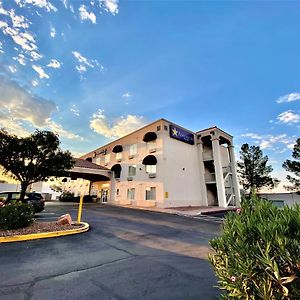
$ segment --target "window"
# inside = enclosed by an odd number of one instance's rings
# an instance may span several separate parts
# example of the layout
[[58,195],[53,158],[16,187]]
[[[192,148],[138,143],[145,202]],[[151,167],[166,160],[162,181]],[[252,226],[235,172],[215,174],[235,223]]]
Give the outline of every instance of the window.
[[1,202],[5,203],[6,202],[8,198],[8,194],[7,193],[3,193],[1,194],[0,195],[0,202]]
[[155,174],[156,174],[156,165],[146,165],[146,173]]
[[166,125],[164,125],[164,130],[167,131],[168,131],[168,126]]
[[161,126],[159,126],[161,125],[157,126],[157,131],[160,131],[161,130]]
[[122,152],[118,152],[117,154],[116,152],[116,160],[121,160],[122,158]]
[[271,200],[272,204],[278,207],[283,207],[284,205],[284,201],[282,200]]
[[11,198],[11,200],[19,200],[20,198],[20,193],[12,193]]
[[156,188],[154,187],[148,187],[150,188],[146,188],[146,200],[156,200]]
[[106,164],[110,162],[110,154],[106,154],[105,157],[105,162]]
[[132,144],[134,145],[130,145],[129,154],[131,156],[135,155],[137,152],[137,144]]
[[98,157],[96,159],[96,164],[99,165],[101,164],[101,159],[102,158]]
[[131,165],[130,167],[129,165],[128,172],[128,176],[131,176],[129,177],[134,176],[136,175],[136,165]]
[[120,190],[118,189],[116,189],[116,196],[119,196],[120,194]]
[[127,199],[130,200],[134,200],[135,198],[135,188],[131,188],[127,190]]

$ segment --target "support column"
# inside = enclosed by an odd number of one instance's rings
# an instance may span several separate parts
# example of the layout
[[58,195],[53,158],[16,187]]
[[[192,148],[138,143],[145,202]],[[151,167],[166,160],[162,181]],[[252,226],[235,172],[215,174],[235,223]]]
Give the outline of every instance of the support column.
[[201,195],[202,205],[207,206],[208,206],[207,191],[207,189],[205,181],[205,171],[203,159],[203,143],[201,142],[199,142],[197,146],[198,146],[198,153],[199,165],[200,179]]
[[114,173],[112,170],[110,178],[110,202],[113,203],[115,202],[116,195],[115,182],[116,182]]
[[235,156],[234,151],[234,146],[230,145],[228,146],[229,150],[230,162],[232,174],[233,184],[235,196],[236,202],[236,206],[240,206],[240,190],[238,180],[236,164]]
[[213,154],[215,170],[216,180],[217,189],[218,201],[219,207],[227,207],[225,189],[224,179],[223,172],[221,156],[219,140],[219,138],[213,138],[212,141]]

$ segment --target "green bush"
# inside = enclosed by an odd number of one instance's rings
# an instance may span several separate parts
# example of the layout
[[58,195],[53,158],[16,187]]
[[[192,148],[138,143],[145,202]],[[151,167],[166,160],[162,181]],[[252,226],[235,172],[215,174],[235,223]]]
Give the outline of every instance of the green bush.
[[34,213],[32,205],[20,202],[14,202],[16,203],[11,203],[5,206],[0,208],[0,229],[8,230],[13,229],[23,228],[26,227],[33,222],[33,219]]
[[224,222],[222,235],[212,240],[210,243],[215,252],[209,258],[217,275],[220,287],[224,292],[222,295],[223,299],[291,299],[300,299],[300,206],[277,208],[268,201],[254,197],[249,200],[243,200],[241,210],[237,213],[229,213]]
[[74,193],[66,192],[62,193],[59,197],[59,201],[64,202],[74,202]]
[[[64,192],[66,193],[61,194],[59,198],[59,201],[64,202],[72,202],[79,203],[80,199],[80,196],[76,196],[76,198],[73,193],[68,192]],[[93,200],[92,196],[88,195],[85,195],[83,198],[83,202],[94,202],[91,200]]]

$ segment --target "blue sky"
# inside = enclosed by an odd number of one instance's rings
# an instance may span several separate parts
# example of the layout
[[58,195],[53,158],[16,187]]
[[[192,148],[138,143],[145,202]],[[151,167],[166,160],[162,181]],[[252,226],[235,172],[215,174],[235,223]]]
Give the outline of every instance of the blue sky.
[[300,2],[292,1],[125,1],[109,0],[76,1],[42,0],[0,0],[0,126],[18,134],[26,134],[37,128],[54,130],[60,134],[63,147],[71,150],[75,154],[83,153],[150,122],[163,117],[194,131],[215,125],[234,135],[237,148],[244,142],[259,145],[269,157],[277,176],[284,177],[281,167],[282,161],[291,156],[291,149],[300,132]]

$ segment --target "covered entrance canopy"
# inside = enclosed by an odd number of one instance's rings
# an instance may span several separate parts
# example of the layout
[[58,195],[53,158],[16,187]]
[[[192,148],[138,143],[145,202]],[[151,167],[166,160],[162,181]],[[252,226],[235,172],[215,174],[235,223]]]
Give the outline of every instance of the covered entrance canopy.
[[111,171],[108,169],[104,167],[83,159],[75,159],[75,164],[73,168],[69,171],[68,172],[68,176],[74,179],[80,178],[94,182],[99,181],[106,181],[110,180],[111,176]]

